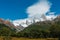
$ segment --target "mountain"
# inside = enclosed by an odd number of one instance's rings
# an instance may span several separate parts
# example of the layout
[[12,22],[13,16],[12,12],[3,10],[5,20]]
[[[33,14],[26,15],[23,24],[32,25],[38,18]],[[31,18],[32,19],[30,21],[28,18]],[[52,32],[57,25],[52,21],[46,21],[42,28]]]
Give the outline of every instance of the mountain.
[[60,19],[60,15],[58,16],[53,20],[55,21],[59,21]]
[[[21,37],[25,37],[34,38],[47,38],[48,37],[49,38],[54,37],[52,38],[56,38],[60,37],[59,34],[60,36],[60,16],[58,16],[58,17],[51,21],[49,20],[37,22],[30,25],[23,30],[18,33],[18,35],[19,33]],[[57,20],[58,20],[58,21],[57,22]]]
[[27,27],[32,24],[36,22],[37,22],[41,21],[38,19],[26,19],[22,20],[17,20],[13,21],[13,23],[15,26],[19,26],[20,25],[24,27]]
[[50,22],[52,21],[42,21],[44,22],[40,22],[34,23],[30,25],[23,30],[21,31],[30,33],[30,31],[35,30],[41,30],[39,31],[44,30],[46,31],[50,29],[48,28],[50,28],[52,23]]
[[0,22],[0,36],[9,36],[13,35],[16,31],[12,26],[12,28]]
[[[42,25],[44,26],[44,25],[47,25],[47,26],[51,24],[54,24],[55,22],[54,21],[60,20],[60,16],[59,16],[52,21],[46,20],[46,21],[41,21],[40,19],[36,19],[35,17],[34,19],[24,19],[24,20],[17,20],[17,21],[10,22],[9,20],[4,20],[4,19],[0,18],[0,24],[4,24],[10,28],[13,29],[13,28],[16,29],[16,31],[20,31],[26,28],[29,28],[30,25],[32,25],[32,26],[35,25],[35,26],[41,26]],[[48,28],[48,27],[45,27],[45,28]],[[33,25],[32,24],[33,24]],[[36,28],[36,27],[35,28]],[[44,28],[44,27],[43,27]],[[42,29],[42,28],[41,29]]]
[[[36,17],[32,18],[34,17],[25,19],[17,20],[13,21],[12,23],[16,26],[25,27],[23,29],[27,27],[32,24],[39,22],[41,22],[45,21],[45,23],[49,21],[50,22],[57,17],[55,16],[51,15],[53,16],[49,15],[51,16],[46,16],[46,19],[44,15],[42,15],[43,17],[44,18],[40,17],[42,18],[38,17],[40,18],[34,18]],[[54,23],[53,21],[52,24]],[[19,27],[18,28],[19,30]]]
[[59,26],[60,22],[60,16],[57,16],[55,19],[50,21],[51,20],[41,21],[37,22],[30,25],[23,30],[23,32],[30,32],[32,30],[49,30],[49,29],[51,26],[56,24],[56,22]]
[[5,20],[1,18],[0,19],[0,24],[5,24],[7,26],[14,27],[14,25],[12,24],[13,23],[8,20]]
[[40,17],[31,17],[24,19],[22,19],[14,20],[13,23],[15,26],[19,26],[20,25],[24,27],[27,27],[32,24],[38,22],[43,21],[50,20],[50,21],[55,19],[57,16],[56,14],[56,16],[51,14],[52,15],[46,15],[48,16],[43,15]]
[[15,30],[14,26],[15,27],[10,21],[2,19],[1,17],[0,20],[0,25],[3,25],[4,27],[4,25],[13,30],[14,28]]
[[5,19],[0,18],[0,24],[3,24],[7,26],[12,29],[15,29],[16,31],[20,31],[24,29],[24,27],[23,27],[19,25],[20,26],[15,26],[13,23],[8,20],[3,20]]
[[1,17],[0,19],[0,23],[4,23],[4,21]]
[[[51,37],[56,38],[60,37],[59,34],[60,36],[60,16],[56,16],[58,17],[56,18],[55,19],[50,21],[50,20],[43,21],[39,21],[37,22],[34,20],[30,21],[32,20],[26,20],[26,23],[25,21],[23,22],[23,21],[19,23],[23,23],[21,24],[20,24],[16,26],[11,22],[7,20],[0,19],[0,34],[4,35],[8,35],[6,34],[10,35],[11,32],[11,36],[12,36],[16,37],[14,36],[18,37],[22,37],[35,38],[53,38]],[[29,27],[24,27],[21,25],[24,24],[24,25],[27,24],[28,26]],[[14,30],[15,32],[13,32]],[[33,24],[30,24],[31,23]],[[16,32],[16,31],[17,31],[18,32]]]

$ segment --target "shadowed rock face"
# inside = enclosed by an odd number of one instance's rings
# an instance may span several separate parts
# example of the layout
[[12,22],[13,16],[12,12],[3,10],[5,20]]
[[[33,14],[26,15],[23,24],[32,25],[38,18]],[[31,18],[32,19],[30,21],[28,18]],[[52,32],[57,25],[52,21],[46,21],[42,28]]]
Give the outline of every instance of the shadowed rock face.
[[4,23],[4,21],[1,17],[0,19],[0,23]]
[[0,19],[0,23],[3,24],[7,25],[8,26],[14,26],[10,21],[2,19],[1,17]]
[[56,16],[58,17],[53,20],[55,21],[60,21],[60,15],[58,16]]
[[14,28],[14,26],[10,21],[6,20],[5,19],[4,24],[5,24],[9,26],[13,26]]

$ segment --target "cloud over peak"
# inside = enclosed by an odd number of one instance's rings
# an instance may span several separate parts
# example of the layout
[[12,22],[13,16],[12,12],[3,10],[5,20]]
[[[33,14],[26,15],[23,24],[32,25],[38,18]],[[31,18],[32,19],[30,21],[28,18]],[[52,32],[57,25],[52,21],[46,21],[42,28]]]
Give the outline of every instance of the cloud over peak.
[[42,16],[44,13],[44,15],[48,12],[50,11],[51,3],[49,1],[45,0],[46,1],[42,0],[39,0],[39,1],[31,6],[30,5],[27,9],[28,17],[37,17],[37,18]]
[[[50,20],[51,20],[52,17],[53,19],[57,17],[53,14],[56,12],[51,12],[50,10],[52,3],[51,3],[47,0],[37,0],[39,1],[34,4],[30,6],[26,9],[26,14],[27,12],[28,16],[26,19],[22,19],[21,21],[21,19],[13,21],[13,23],[15,26],[20,24],[25,27],[27,27],[26,20],[31,20],[29,21],[28,21],[30,24],[33,19],[37,22],[39,21]],[[46,15],[47,12],[49,15]]]

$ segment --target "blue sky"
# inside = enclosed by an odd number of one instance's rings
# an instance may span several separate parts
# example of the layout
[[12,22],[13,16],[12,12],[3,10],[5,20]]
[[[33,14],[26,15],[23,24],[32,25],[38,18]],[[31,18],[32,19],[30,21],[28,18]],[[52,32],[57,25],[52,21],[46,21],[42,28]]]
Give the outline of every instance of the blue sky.
[[[0,18],[9,19],[14,20],[18,19],[22,19],[27,18],[28,14],[26,12],[27,7],[37,2],[37,0],[0,0]],[[49,0],[52,4],[52,6],[50,10],[52,11],[50,12],[57,12],[54,14],[59,14],[60,12],[60,0]]]

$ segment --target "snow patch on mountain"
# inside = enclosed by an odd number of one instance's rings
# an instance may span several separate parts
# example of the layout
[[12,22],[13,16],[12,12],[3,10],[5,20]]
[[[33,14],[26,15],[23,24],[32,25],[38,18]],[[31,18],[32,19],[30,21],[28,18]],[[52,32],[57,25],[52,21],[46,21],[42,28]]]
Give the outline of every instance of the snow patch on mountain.
[[13,21],[13,23],[15,26],[19,26],[20,25],[24,27],[26,27],[33,23],[38,22],[40,21],[37,19],[36,20],[32,19],[25,19],[23,20],[17,20]]

